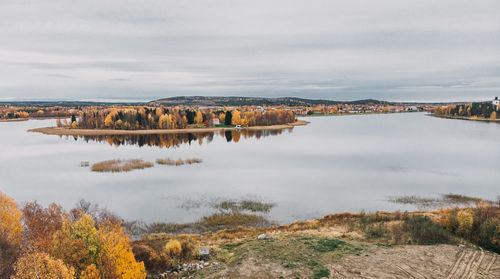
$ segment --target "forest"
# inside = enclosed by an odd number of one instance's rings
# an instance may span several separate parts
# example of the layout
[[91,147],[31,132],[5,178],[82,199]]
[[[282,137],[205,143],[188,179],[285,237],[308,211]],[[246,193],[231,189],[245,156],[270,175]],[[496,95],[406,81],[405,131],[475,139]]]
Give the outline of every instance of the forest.
[[228,126],[234,126],[239,125],[243,127],[258,126],[265,126],[291,123],[295,122],[295,115],[292,111],[275,109],[263,112],[254,110],[219,110],[215,111],[208,109],[204,110],[156,107],[144,107],[101,108],[89,108],[82,110],[79,117],[73,116],[70,123],[64,123],[60,120],[56,121],[58,126],[70,125],[71,128],[94,129],[140,130],[161,129],[173,129],[196,128],[215,126],[221,124]]
[[499,116],[494,105],[490,102],[476,102],[474,103],[470,103],[457,105],[441,106],[436,108],[433,112],[434,114],[439,115],[454,116],[476,118],[483,118],[495,120],[495,119],[499,119]]

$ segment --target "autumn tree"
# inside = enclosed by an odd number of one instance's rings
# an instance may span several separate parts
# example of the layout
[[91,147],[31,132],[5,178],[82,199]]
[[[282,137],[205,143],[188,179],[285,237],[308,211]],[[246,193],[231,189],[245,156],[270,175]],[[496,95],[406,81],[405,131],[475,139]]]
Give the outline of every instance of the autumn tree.
[[197,110],[196,115],[194,119],[194,122],[197,124],[202,124],[203,122],[203,116],[201,112],[199,110],[198,112]]
[[14,267],[15,273],[10,279],[31,279],[29,278],[38,279],[74,279],[74,271],[72,268],[68,268],[63,262],[62,260],[52,258],[49,254],[37,252],[38,253],[28,253],[24,254],[21,258],[19,258]]
[[10,243],[16,246],[20,246],[21,241],[21,237],[23,230],[21,223],[21,213],[18,209],[16,204],[12,198],[0,191],[0,236],[2,237]]
[[241,125],[241,116],[239,111],[235,110],[233,111],[232,112],[231,125],[235,126],[236,125]]
[[17,207],[17,206],[13,199],[9,197],[0,191],[0,279],[5,279],[9,278],[13,271],[13,267],[14,263],[17,259],[21,243],[21,237],[23,230],[21,223],[21,214]]
[[76,274],[77,276],[91,264],[96,264],[101,250],[101,243],[94,221],[91,216],[85,214],[77,221],[73,222],[68,218],[63,219],[62,229],[55,234],[53,244],[53,255],[57,258],[61,259],[69,266],[75,268]]
[[118,224],[109,223],[102,226],[99,230],[99,235],[102,246],[100,261],[101,267],[99,268],[101,272],[102,278],[140,279],[146,278],[144,263],[136,261],[129,242],[128,236],[123,232],[123,228]]
[[52,253],[52,245],[53,235],[62,228],[63,212],[62,207],[53,203],[46,208],[44,208],[36,202],[32,202],[26,204],[22,210],[26,232],[26,238],[29,244],[29,247],[41,252]]
[[100,273],[95,264],[90,264],[92,265],[87,266],[85,270],[81,272],[80,279],[101,279]]
[[13,267],[17,259],[19,251],[19,247],[15,245],[10,242],[4,237],[0,235],[0,279],[9,279],[11,275],[14,272]]

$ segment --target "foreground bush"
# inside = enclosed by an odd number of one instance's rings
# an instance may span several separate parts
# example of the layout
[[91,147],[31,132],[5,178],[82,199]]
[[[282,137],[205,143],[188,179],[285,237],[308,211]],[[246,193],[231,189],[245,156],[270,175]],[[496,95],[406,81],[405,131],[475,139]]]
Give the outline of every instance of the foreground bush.
[[449,243],[450,241],[450,235],[448,231],[444,228],[438,224],[433,222],[428,216],[418,215],[414,215],[407,219],[403,221],[403,230],[409,233],[413,244],[428,245],[434,244]]
[[480,203],[474,207],[464,208],[444,209],[439,212],[441,225],[447,229],[452,233],[471,241],[471,242],[494,252],[500,252],[500,206],[492,203]]
[[49,255],[45,253],[27,253],[17,261],[14,268],[15,270],[15,275],[12,276],[11,279],[29,279],[33,278],[42,279],[74,279],[74,271],[72,268],[68,268],[63,262],[62,260],[53,258]]
[[46,209],[35,203],[28,203],[23,210],[23,214],[18,210],[13,200],[0,192],[0,278],[23,279],[33,278],[46,279],[82,278],[87,279],[109,278],[118,279],[145,279],[146,275],[144,264],[135,260],[128,236],[124,232],[119,221],[104,211],[100,214],[99,223],[95,222],[94,218],[79,209],[72,210],[69,214],[64,212],[60,206],[52,204]]

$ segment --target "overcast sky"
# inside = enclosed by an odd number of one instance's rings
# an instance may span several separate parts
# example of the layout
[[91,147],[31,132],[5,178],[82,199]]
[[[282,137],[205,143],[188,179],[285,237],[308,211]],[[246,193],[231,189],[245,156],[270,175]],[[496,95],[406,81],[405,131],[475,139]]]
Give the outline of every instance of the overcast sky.
[[297,1],[249,0],[205,1],[91,0],[72,1],[64,0],[0,0],[0,100],[149,100],[180,95],[289,96],[343,100],[370,98],[398,101],[439,101],[484,100],[500,95],[500,1],[467,0],[363,1]]

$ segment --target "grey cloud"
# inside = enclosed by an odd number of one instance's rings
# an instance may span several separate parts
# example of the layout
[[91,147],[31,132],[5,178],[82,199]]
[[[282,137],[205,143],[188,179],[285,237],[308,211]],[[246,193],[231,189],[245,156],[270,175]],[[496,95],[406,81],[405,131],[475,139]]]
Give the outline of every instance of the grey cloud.
[[432,1],[246,1],[234,0],[202,1],[111,1],[48,1],[3,1],[0,5],[0,36],[5,39],[0,46],[0,98],[37,99],[118,98],[146,100],[176,95],[213,95],[292,96],[346,100],[369,98],[392,100],[477,100],[488,99],[500,91],[500,16],[500,1],[458,1],[454,0]]

